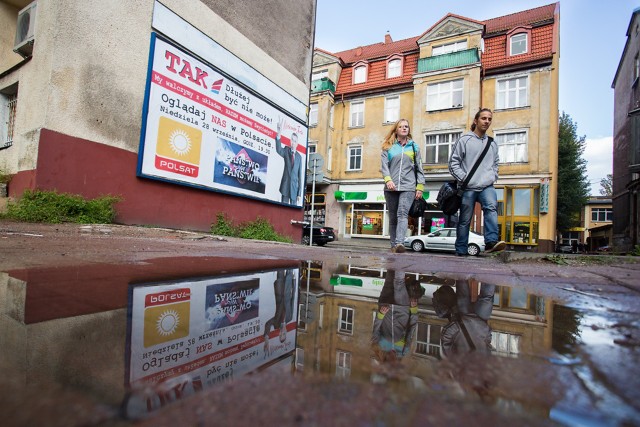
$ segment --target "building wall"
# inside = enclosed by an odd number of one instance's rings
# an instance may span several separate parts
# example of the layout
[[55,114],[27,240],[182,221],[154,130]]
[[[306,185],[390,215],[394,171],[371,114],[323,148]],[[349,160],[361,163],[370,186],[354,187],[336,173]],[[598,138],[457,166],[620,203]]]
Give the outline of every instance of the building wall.
[[[16,24],[2,26],[1,48],[0,91],[18,83],[18,99],[13,146],[0,151],[0,167],[17,175],[8,187],[10,196],[17,197],[27,188],[66,189],[91,198],[103,190],[125,197],[117,218],[121,223],[140,223],[207,230],[218,212],[226,212],[237,220],[253,220],[257,212],[271,220],[277,230],[297,239],[301,231],[290,222],[302,218],[302,210],[236,196],[136,178],[137,154],[139,148],[154,6],[154,0],[113,1],[106,3],[95,0],[79,2],[71,0],[39,0],[37,5],[36,38],[32,58],[8,73],[7,68],[20,62],[21,57],[11,51]],[[234,9],[230,2],[162,0],[162,4],[292,96],[303,106],[308,105],[309,79],[311,68],[311,44],[314,28],[315,0],[296,2],[296,8],[277,3],[268,8],[261,2],[246,2]],[[2,3],[0,10],[0,22],[15,22],[18,9],[12,10]],[[256,16],[282,26],[287,31],[273,32],[270,27],[253,25]],[[272,41],[266,50],[256,44],[255,40]],[[184,201],[179,208],[173,201],[175,196]],[[10,46],[4,41],[10,36]],[[5,61],[7,51],[11,60]]]

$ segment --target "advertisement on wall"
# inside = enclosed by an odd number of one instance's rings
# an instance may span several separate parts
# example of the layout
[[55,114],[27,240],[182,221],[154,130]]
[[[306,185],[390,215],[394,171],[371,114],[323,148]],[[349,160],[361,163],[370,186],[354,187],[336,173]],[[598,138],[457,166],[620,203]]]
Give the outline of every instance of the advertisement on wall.
[[125,407],[128,416],[140,417],[165,405],[211,386],[232,380],[295,351],[299,268],[289,268],[256,273],[197,280],[135,285],[130,287],[126,385],[130,391]]
[[302,207],[305,178],[307,126],[276,105],[277,99],[267,100],[260,96],[260,88],[249,89],[237,82],[225,72],[203,62],[184,50],[166,41],[154,33],[152,37],[149,74],[147,83],[137,175],[144,177],[298,207]]

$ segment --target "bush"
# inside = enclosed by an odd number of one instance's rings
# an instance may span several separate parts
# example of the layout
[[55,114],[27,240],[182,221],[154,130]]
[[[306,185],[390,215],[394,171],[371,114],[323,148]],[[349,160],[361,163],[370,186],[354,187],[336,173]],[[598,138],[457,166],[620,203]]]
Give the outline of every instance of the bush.
[[84,224],[99,223],[105,224],[113,222],[116,213],[114,205],[122,199],[114,196],[103,196],[95,199],[87,200],[81,196],[63,193],[58,193],[54,191],[26,190],[17,202],[9,202],[7,206],[7,212],[1,217],[26,222],[60,223],[65,222],[80,223]]
[[216,223],[212,224],[211,232],[216,235],[268,241],[272,241],[292,243],[292,239],[287,236],[280,235],[276,232],[271,224],[266,219],[259,217],[254,221],[247,222],[243,223],[236,227],[228,217],[222,213],[217,213]]

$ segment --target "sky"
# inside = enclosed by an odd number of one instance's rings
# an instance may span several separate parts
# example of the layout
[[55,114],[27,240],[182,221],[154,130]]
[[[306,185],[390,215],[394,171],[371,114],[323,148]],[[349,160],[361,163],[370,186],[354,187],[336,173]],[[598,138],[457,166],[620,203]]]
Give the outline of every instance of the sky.
[[[586,136],[586,145],[583,157],[587,162],[587,170],[592,195],[600,195],[600,180],[612,172],[613,118],[613,94],[612,84],[626,41],[626,32],[634,9],[640,6],[640,0],[560,0],[560,55],[559,110],[568,114],[577,125],[578,137]],[[382,42],[387,31],[395,41],[420,35],[449,13],[455,14],[478,20],[489,19],[553,3],[549,0],[493,0],[486,2],[475,0],[317,0],[315,47],[331,52],[337,52],[371,44]]]

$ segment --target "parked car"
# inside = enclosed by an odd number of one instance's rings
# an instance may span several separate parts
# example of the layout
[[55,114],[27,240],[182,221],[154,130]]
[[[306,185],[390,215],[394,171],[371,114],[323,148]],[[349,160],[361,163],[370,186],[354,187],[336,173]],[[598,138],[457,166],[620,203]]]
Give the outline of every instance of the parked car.
[[[404,246],[417,252],[429,250],[455,252],[456,228],[443,228],[426,235],[419,235],[407,237],[404,242]],[[474,232],[470,231],[469,237],[468,254],[474,256],[485,250],[485,244],[483,236]]]
[[557,246],[556,251],[558,253],[573,253],[573,249],[571,245],[562,245],[562,244]]
[[[334,241],[336,239],[335,237],[334,228],[315,224],[313,228],[312,239],[313,239],[313,243],[319,246],[323,246],[330,242]],[[303,228],[302,244],[309,245],[310,233],[311,228],[309,224],[305,224]]]

